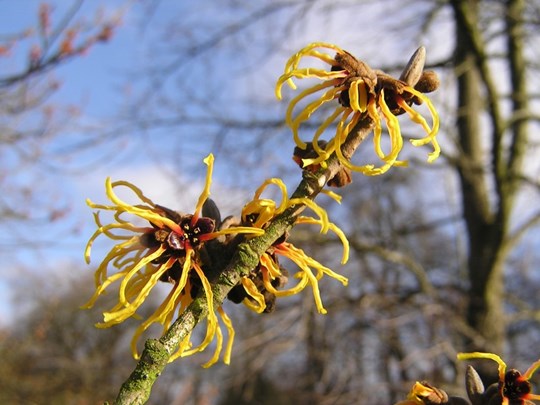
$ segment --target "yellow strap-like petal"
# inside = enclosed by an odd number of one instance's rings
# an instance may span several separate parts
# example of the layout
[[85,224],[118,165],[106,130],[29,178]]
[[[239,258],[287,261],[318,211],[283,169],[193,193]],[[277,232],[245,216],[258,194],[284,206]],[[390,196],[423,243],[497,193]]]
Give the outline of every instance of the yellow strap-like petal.
[[206,297],[207,304],[208,308],[207,323],[207,329],[205,337],[200,345],[186,352],[182,355],[188,356],[196,352],[203,351],[211,342],[216,333],[216,329],[218,328],[217,319],[214,308],[213,295],[212,289],[210,284],[208,280],[203,271],[196,262],[193,262],[193,268],[197,273],[201,281]]
[[497,355],[492,353],[476,352],[472,352],[470,353],[458,353],[457,356],[458,360],[481,359],[490,359],[498,363],[498,367],[499,381],[504,381],[504,378],[506,370],[506,364],[501,357]]
[[[288,193],[287,188],[285,184],[281,179],[277,178],[271,178],[265,180],[258,188],[255,192],[254,196],[254,200],[260,198],[262,194],[266,189],[270,185],[274,185],[278,187],[281,193],[281,201],[279,205],[275,210],[275,214],[279,213],[285,210],[288,205],[289,207],[288,198]],[[273,201],[271,200],[264,200],[267,201]],[[273,205],[275,206],[275,202]]]
[[[129,273],[124,277],[120,285],[119,290],[119,302],[123,304],[125,303],[127,304],[124,293],[124,290],[131,277],[141,269],[151,262],[159,257],[164,253],[166,249],[164,247],[160,246],[156,251],[146,256],[130,269]],[[144,300],[144,297],[140,297],[138,300]]]
[[[333,223],[328,223],[328,228],[334,232],[339,238],[342,243],[343,248],[343,252],[342,256],[341,263],[344,264],[348,261],[350,248],[348,240],[344,232],[337,226]],[[299,216],[296,222],[298,224],[308,223],[306,224],[318,224],[322,226],[321,222],[322,221],[311,217],[303,216]]]
[[431,101],[423,94],[415,91],[413,94],[418,94],[422,96],[421,98],[428,107],[433,119],[433,125],[431,129],[426,121],[418,112],[413,109],[402,99],[398,98],[398,103],[409,115],[413,121],[421,125],[427,134],[427,136],[421,139],[414,139],[410,142],[415,146],[422,146],[430,142],[435,150],[428,155],[428,162],[432,162],[440,156],[440,147],[436,139],[436,135],[439,128],[439,117]]
[[223,357],[223,362],[228,365],[230,362],[233,344],[235,335],[235,331],[233,327],[231,319],[228,316],[224,311],[221,305],[218,309],[218,313],[219,313],[228,333],[228,340]]
[[[336,79],[341,79],[346,77],[346,73],[342,71],[330,71],[322,69],[312,68],[304,68],[302,69],[296,69],[291,71],[284,74],[278,78],[275,89],[275,94],[277,99],[281,100],[282,96],[281,89],[284,83],[288,83],[291,88],[296,89],[296,87],[292,81],[293,78],[301,79],[308,78],[316,78],[322,80],[327,83]],[[333,83],[334,86],[337,83]]]
[[191,225],[194,226],[199,217],[203,206],[205,201],[207,200],[210,195],[210,190],[212,179],[214,157],[211,152],[203,161],[207,166],[207,171],[205,181],[205,185],[203,190],[200,195],[196,206],[195,211],[191,220]]
[[242,277],[241,282],[244,288],[251,298],[255,301],[257,305],[254,305],[247,297],[244,301],[244,304],[256,312],[259,313],[263,313],[266,307],[266,303],[263,294],[260,293],[255,285],[252,280],[247,277]]
[[528,380],[530,379],[537,369],[538,370],[540,367],[540,359],[539,359],[531,365],[523,375],[524,378]]
[[[182,232],[178,224],[177,224],[172,220],[161,215],[151,210],[138,207],[127,203],[120,199],[115,193],[113,189],[116,183],[112,183],[111,178],[106,178],[106,193],[109,199],[123,210],[127,212],[138,216],[154,224],[159,227],[166,226],[175,231],[181,234]],[[123,183],[119,184],[123,186]]]
[[223,335],[218,323],[215,330],[216,340],[216,347],[214,353],[214,354],[210,360],[201,367],[205,368],[208,368],[215,364],[219,360],[219,356],[221,352],[223,344]]
[[253,227],[258,228],[262,228],[270,219],[274,217],[276,209],[276,205],[273,200],[265,199],[254,199],[245,205],[242,210],[242,218],[245,222],[248,216],[254,214],[257,216],[254,223],[253,222]]
[[304,56],[309,55],[316,48],[324,48],[333,50],[339,53],[345,53],[342,49],[336,45],[330,43],[320,42],[314,42],[309,44],[296,53],[290,57],[285,66],[285,70],[286,72],[290,70],[296,69],[300,61]]

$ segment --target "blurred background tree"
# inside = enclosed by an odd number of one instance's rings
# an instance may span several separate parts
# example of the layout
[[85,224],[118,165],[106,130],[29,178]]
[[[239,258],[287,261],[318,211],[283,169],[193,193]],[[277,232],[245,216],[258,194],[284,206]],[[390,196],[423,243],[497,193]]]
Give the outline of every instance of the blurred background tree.
[[66,63],[77,62],[98,44],[108,42],[119,22],[119,16],[96,15],[93,19],[75,19],[85,1],[79,0],[72,3],[62,16],[50,3],[41,3],[35,11],[35,25],[20,27],[20,31],[0,34],[0,60],[2,68],[0,75],[0,156],[3,164],[0,182],[3,192],[0,201],[0,220],[3,225],[12,229],[8,237],[2,238],[2,247],[7,250],[20,243],[26,243],[34,247],[39,242],[51,242],[51,234],[44,238],[37,238],[35,234],[29,235],[25,231],[18,232],[23,221],[26,225],[61,220],[69,209],[59,196],[60,189],[43,174],[60,167],[66,171],[67,152],[56,149],[55,141],[69,134],[80,114],[82,106],[71,104],[60,104],[54,96],[65,83],[55,74]]
[[[125,356],[124,346],[126,342],[126,325],[116,329],[98,330],[92,325],[98,321],[96,316],[88,312],[74,311],[80,305],[81,293],[91,294],[91,287],[81,291],[81,279],[72,280],[71,288],[62,291],[54,290],[49,286],[34,292],[30,303],[26,303],[27,311],[23,322],[18,323],[15,327],[3,331],[0,345],[2,376],[0,380],[0,402],[8,404],[54,403],[65,404],[99,403],[115,397],[115,386],[122,383],[121,375],[129,372],[133,362]],[[28,291],[21,291],[17,301],[21,303],[28,300]],[[87,286],[91,286],[90,278],[86,276]]]
[[[441,87],[432,97],[442,117],[441,141],[445,158],[428,167],[411,151],[409,169],[394,169],[377,179],[355,176],[352,185],[343,190],[344,202],[330,214],[348,232],[353,254],[344,271],[351,281],[347,290],[329,283],[321,288],[328,316],[317,315],[310,299],[281,299],[274,313],[263,317],[246,312],[241,306],[232,312],[237,333],[231,366],[200,370],[201,358],[183,359],[169,367],[153,393],[152,403],[265,403],[270,396],[280,403],[348,404],[353,403],[389,404],[402,397],[415,379],[426,379],[451,392],[463,388],[462,366],[455,364],[456,351],[485,350],[502,354],[510,365],[522,369],[540,356],[534,349],[540,341],[540,304],[536,290],[540,281],[534,266],[538,259],[538,162],[535,158],[539,144],[539,44],[540,2],[536,0],[360,1],[294,0],[255,2],[233,0],[175,4],[148,0],[133,6],[130,23],[138,26],[138,62],[126,73],[123,103],[115,110],[106,129],[94,134],[96,156],[108,156],[115,149],[117,163],[143,154],[176,186],[169,189],[180,201],[191,178],[200,177],[200,158],[211,151],[215,154],[219,187],[249,194],[265,177],[282,176],[293,186],[300,176],[291,159],[293,144],[283,120],[286,104],[275,101],[272,88],[288,56],[310,41],[334,42],[374,67],[396,74],[419,44],[427,46],[428,64],[441,77]],[[120,362],[123,331],[97,331],[95,339],[102,339],[110,353],[103,352],[93,360],[96,368],[119,367],[120,376],[58,377],[58,403],[79,403],[110,397],[129,373]],[[46,345],[33,342],[41,318],[52,324],[57,311],[39,304],[12,330],[4,330],[3,352],[13,337],[26,336],[34,357],[47,359]],[[302,245],[320,259],[339,269],[339,246],[306,231]],[[0,381],[16,398],[51,387],[21,367],[17,382]],[[223,215],[238,213],[243,201],[217,200]],[[2,111],[2,140],[20,121]],[[20,351],[10,350],[8,358],[14,363],[30,355],[24,344]],[[73,312],[72,327],[82,324],[85,314],[66,304]],[[68,342],[58,334],[48,334],[74,358]],[[17,196],[23,183],[16,180],[3,196]],[[52,126],[36,119],[34,133],[43,134]],[[15,160],[2,159],[6,172],[18,170]],[[23,219],[26,212],[14,216],[6,204],[3,218]],[[50,220],[56,211],[40,201]],[[43,145],[46,136],[32,138],[37,148]],[[35,178],[29,178],[26,189],[35,190]],[[90,359],[93,346],[81,350]],[[87,393],[92,385],[104,394]],[[125,148],[106,147],[124,142]],[[75,364],[61,363],[66,371]],[[34,206],[28,201],[15,207]]]

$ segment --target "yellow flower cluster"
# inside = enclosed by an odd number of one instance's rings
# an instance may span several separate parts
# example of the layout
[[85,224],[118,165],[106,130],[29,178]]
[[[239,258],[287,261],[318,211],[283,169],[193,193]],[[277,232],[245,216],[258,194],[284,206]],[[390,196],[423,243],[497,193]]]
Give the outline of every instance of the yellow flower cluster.
[[[193,215],[181,215],[156,204],[144,195],[140,189],[126,181],[106,181],[106,194],[112,204],[106,205],[86,201],[92,209],[112,212],[114,221],[106,225],[101,222],[99,211],[93,214],[98,228],[87,244],[85,256],[88,263],[93,242],[101,235],[117,241],[98,267],[95,273],[95,292],[84,308],[91,308],[99,297],[114,283],[118,283],[118,303],[104,314],[104,321],[95,326],[106,328],[136,316],[136,312],[159,281],[172,283],[172,289],[161,304],[137,329],[131,343],[134,356],[138,357],[136,344],[139,337],[151,324],[160,323],[166,332],[175,317],[182,313],[192,301],[196,291],[202,287],[208,304],[207,330],[204,341],[192,349],[191,336],[186,337],[175,354],[171,357],[171,361],[180,356],[186,356],[204,350],[217,335],[217,347],[214,355],[207,366],[216,362],[221,352],[223,337],[214,308],[213,293],[205,273],[199,253],[205,242],[224,234],[241,233],[260,235],[265,231],[252,227],[236,227],[224,230],[215,230],[214,219],[200,217],[202,208],[210,193],[213,162],[213,155],[209,155],[204,161],[208,167],[205,186],[200,196]],[[229,342],[225,351],[224,362],[229,363],[234,331],[230,320],[221,307],[216,310],[229,333]],[[119,187],[124,187],[133,192],[139,203],[131,204],[120,199],[114,190]],[[139,218],[148,222],[149,226],[138,226],[129,221]]]
[[[261,256],[260,265],[256,270],[261,273],[263,285],[266,290],[277,297],[289,296],[302,292],[306,286],[311,285],[317,309],[321,313],[327,313],[323,306],[318,285],[318,281],[325,275],[340,281],[344,285],[348,284],[347,278],[336,273],[309,256],[302,250],[287,242],[286,238],[281,238],[266,252]],[[346,236],[337,226],[329,221],[327,212],[316,203],[306,198],[297,198],[289,199],[286,187],[282,180],[273,178],[265,181],[256,191],[253,199],[243,208],[242,215],[244,223],[250,219],[254,227],[264,229],[270,220],[292,206],[297,205],[302,205],[307,207],[315,213],[318,217],[302,216],[297,217],[295,224],[315,224],[320,226],[320,232],[326,234],[329,230],[335,233],[341,240],[343,247],[342,264],[347,262],[349,254],[349,245]],[[276,289],[271,282],[283,276],[278,261],[279,256],[286,257],[298,266],[299,270],[294,277],[299,280],[295,286],[285,289]],[[256,312],[263,312],[266,306],[264,298],[250,278],[246,276],[242,280],[245,289],[256,304],[247,298],[244,303]],[[278,187],[281,193],[281,201],[278,206],[272,199],[262,198],[263,191],[270,185],[274,185]],[[339,201],[339,196],[333,193],[328,194]]]
[[457,360],[482,359],[489,359],[494,361],[498,364],[499,384],[499,393],[502,399],[502,405],[509,405],[511,399],[512,403],[525,403],[522,401],[540,400],[540,395],[531,393],[531,385],[529,381],[534,373],[540,368],[540,360],[538,360],[531,365],[523,375],[517,370],[513,369],[506,371],[506,363],[497,355],[492,353],[476,352],[471,353],[458,353]]
[[[291,100],[286,111],[286,123],[292,130],[296,145],[304,150],[308,145],[300,138],[299,127],[316,111],[336,99],[340,102],[319,127],[312,138],[311,143],[318,156],[312,159],[304,159],[304,166],[323,164],[334,152],[345,167],[368,175],[378,175],[384,173],[392,166],[406,165],[406,162],[397,160],[403,146],[403,138],[396,114],[406,112],[412,121],[422,127],[426,134],[423,138],[410,140],[414,146],[431,144],[434,150],[428,156],[428,161],[432,162],[439,156],[440,150],[436,137],[439,126],[438,115],[432,103],[424,94],[403,82],[395,80],[386,75],[377,73],[336,45],[320,42],[316,42],[305,47],[290,58],[286,64],[284,73],[278,80],[276,87],[276,97],[282,99],[281,88],[286,82],[292,89],[297,88],[292,79],[316,78],[323,82],[303,91]],[[373,138],[375,153],[383,163],[378,168],[373,164],[355,165],[343,154],[341,148],[354,127],[367,115],[374,123],[374,133]],[[313,57],[330,65],[330,70],[298,67],[304,57]],[[413,98],[418,103],[425,103],[432,117],[431,127],[422,115],[411,107]],[[337,125],[334,137],[321,148],[318,141],[322,134],[337,120]],[[381,115],[385,122],[389,135],[390,149],[387,153],[383,151]],[[297,105],[306,98],[325,89],[317,99],[308,103],[298,114],[293,114]],[[335,57],[318,49],[325,48],[337,52]]]
[[[215,219],[202,216],[202,209],[210,194],[214,156],[210,154],[204,161],[207,166],[206,182],[193,214],[181,214],[154,203],[130,182],[106,180],[106,194],[111,204],[97,204],[88,200],[88,205],[95,210],[94,218],[98,228],[87,243],[85,258],[89,263],[92,246],[99,236],[105,236],[116,242],[95,271],[95,292],[84,307],[89,309],[106,290],[117,287],[118,302],[104,314],[104,320],[97,327],[109,327],[139,316],[137,312],[159,282],[170,283],[171,290],[154,312],[141,322],[134,334],[131,345],[134,356],[138,357],[137,340],[153,324],[161,324],[165,333],[176,318],[187,310],[197,296],[205,296],[208,310],[206,334],[201,343],[193,347],[190,331],[170,360],[200,352],[216,340],[214,356],[203,366],[207,367],[217,362],[223,350],[224,338],[220,323],[225,326],[229,338],[224,350],[223,361],[229,364],[234,334],[232,323],[221,307],[215,308],[214,295],[207,274],[211,266],[205,244],[223,235],[245,234],[249,238],[263,235],[275,218],[292,207],[299,212],[305,209],[312,211],[314,216],[297,215],[294,225],[307,224],[319,225],[322,235],[333,231],[343,244],[342,264],[348,260],[349,246],[346,236],[334,223],[330,222],[326,211],[309,198],[289,198],[285,184],[278,178],[267,179],[256,191],[252,200],[243,207],[241,224],[224,229]],[[405,165],[397,158],[404,144],[397,115],[406,114],[425,131],[426,136],[410,141],[416,146],[431,144],[433,150],[427,158],[430,162],[438,157],[440,150],[436,139],[439,123],[437,112],[425,95],[408,84],[376,71],[335,45],[323,43],[312,43],[290,58],[276,86],[276,96],[281,99],[281,88],[286,83],[295,88],[293,79],[316,78],[323,82],[302,92],[291,100],[286,113],[286,122],[292,130],[297,147],[305,151],[308,146],[299,135],[300,125],[309,119],[312,114],[334,100],[340,101],[333,111],[321,124],[309,143],[315,153],[300,155],[299,160],[303,167],[320,165],[324,167],[329,157],[335,154],[346,170],[355,170],[367,175],[382,174],[395,165]],[[274,298],[298,294],[310,285],[317,310],[325,313],[318,282],[326,275],[347,286],[348,279],[326,267],[289,242],[287,233],[279,238],[263,253],[257,266],[235,286],[241,290],[233,301],[243,303],[256,312],[269,312],[269,296]],[[341,149],[358,123],[372,120],[374,148],[382,163],[378,168],[374,164],[354,165]],[[286,286],[288,273],[280,267],[279,257],[289,259],[298,269],[292,274],[296,281],[293,286]],[[298,67],[305,57],[313,57],[329,65],[331,70]],[[276,186],[282,195],[279,203],[262,196],[269,186]],[[138,201],[130,204],[120,198],[116,192],[118,188],[128,189]],[[432,125],[413,108],[412,104],[424,104],[431,115]],[[334,136],[327,142],[319,139],[333,123],[337,126]],[[413,394],[418,398],[431,392],[429,387],[417,385]],[[389,133],[389,150],[384,152],[382,119]],[[102,223],[100,212],[109,212],[112,218],[111,223]],[[322,191],[339,202],[341,198],[334,193]],[[305,100],[321,90],[322,94],[312,101]],[[336,51],[335,57],[323,52],[320,48]],[[294,113],[299,103],[308,103],[298,113]],[[538,366],[524,375],[528,379]],[[223,243],[222,238],[211,243]]]
[[[475,369],[470,366],[467,371],[466,388],[469,398],[473,403],[510,405],[515,404],[533,404],[532,400],[540,400],[540,395],[533,394],[530,380],[532,376],[540,367],[540,359],[533,363],[523,375],[516,369],[507,370],[505,362],[496,354],[480,352],[458,353],[457,360],[488,359],[495,361],[498,365],[499,382],[485,389]],[[416,405],[439,404],[463,404],[470,402],[460,397],[449,397],[446,392],[433,386],[423,380],[414,384],[408,395],[406,400],[398,402],[394,405]]]
[[[200,344],[194,347],[189,334],[169,361],[203,351],[215,338],[216,348],[213,357],[203,366],[207,367],[218,361],[223,348],[223,336],[219,319],[227,330],[229,338],[224,351],[223,360],[227,365],[230,361],[234,332],[231,321],[221,307],[215,309],[212,289],[205,273],[205,264],[200,255],[205,243],[222,235],[245,233],[248,237],[261,236],[271,220],[290,206],[303,205],[312,210],[317,216],[299,216],[295,223],[320,225],[321,233],[334,232],[343,243],[342,263],[347,262],[349,251],[348,242],[343,232],[329,220],[326,211],[314,202],[305,198],[288,198],[286,186],[280,179],[273,178],[266,181],[256,191],[253,199],[243,207],[242,215],[245,226],[235,226],[217,230],[213,219],[200,216],[202,208],[210,193],[213,156],[209,155],[205,160],[208,167],[205,187],[198,201],[194,214],[183,215],[156,204],[144,195],[140,189],[128,182],[106,180],[106,194],[112,204],[106,205],[87,201],[88,205],[95,210],[94,217],[98,228],[88,241],[85,256],[88,263],[94,242],[100,236],[105,236],[117,242],[99,265],[95,273],[95,292],[84,308],[91,308],[100,296],[116,284],[118,291],[118,302],[109,310],[104,313],[104,321],[96,325],[104,329],[137,316],[137,312],[159,281],[172,283],[171,290],[154,312],[139,325],[134,334],[131,345],[134,356],[138,359],[137,342],[141,335],[154,323],[161,324],[164,332],[169,328],[174,319],[184,312],[201,289],[206,297],[208,308],[206,335]],[[317,282],[326,274],[346,285],[347,279],[321,264],[283,238],[262,255],[257,270],[265,290],[277,297],[288,296],[299,293],[307,286],[311,286],[318,312],[325,313]],[[294,286],[283,290],[276,288],[273,282],[283,275],[277,261],[279,256],[288,258],[300,268],[295,277],[298,281]],[[249,276],[241,278],[241,283],[249,298],[242,302],[258,313],[265,311],[267,304],[262,293]],[[282,194],[280,203],[261,197],[268,185],[276,185]],[[139,201],[135,205],[121,199],[115,190],[120,187],[130,190]],[[101,211],[111,211],[113,221],[105,225],[100,218]],[[147,225],[134,225],[136,219],[147,221]],[[339,201],[339,195],[329,192],[330,196]]]

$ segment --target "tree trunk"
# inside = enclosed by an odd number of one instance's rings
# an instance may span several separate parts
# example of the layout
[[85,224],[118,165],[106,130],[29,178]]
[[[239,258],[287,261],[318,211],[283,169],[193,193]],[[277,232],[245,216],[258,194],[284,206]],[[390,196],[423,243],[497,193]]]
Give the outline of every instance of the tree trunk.
[[[503,304],[502,300],[504,255],[501,250],[506,229],[503,218],[499,216],[490,201],[487,168],[489,164],[485,159],[485,146],[482,142],[481,116],[484,112],[485,101],[482,89],[483,79],[479,59],[479,38],[475,29],[478,24],[478,2],[474,0],[459,0],[451,2],[455,12],[456,30],[455,66],[457,79],[458,101],[457,127],[459,144],[461,151],[458,169],[462,193],[462,203],[468,241],[468,274],[470,286],[467,321],[480,338],[470,342],[472,350],[482,350],[500,353],[504,344],[505,328],[503,320]],[[497,158],[492,155],[492,162]],[[495,145],[492,150],[497,153]],[[500,205],[498,201],[494,205]]]

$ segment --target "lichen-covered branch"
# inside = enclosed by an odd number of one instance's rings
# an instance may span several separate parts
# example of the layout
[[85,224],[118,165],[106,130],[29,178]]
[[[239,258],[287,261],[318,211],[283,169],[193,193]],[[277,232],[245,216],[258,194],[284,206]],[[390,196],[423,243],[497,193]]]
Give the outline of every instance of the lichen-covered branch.
[[[143,404],[148,400],[153,384],[165,368],[169,360],[180,344],[191,332],[199,322],[208,315],[207,299],[205,293],[200,293],[187,308],[171,326],[165,335],[158,340],[150,339],[146,342],[141,358],[134,371],[123,384],[114,405]],[[296,218],[304,207],[300,205],[290,207],[272,220],[271,224],[265,229],[264,235],[248,240],[238,245],[236,252],[228,266],[224,269],[212,287],[215,307],[219,307],[225,299],[230,290],[259,263],[260,257],[274,242],[292,227]],[[303,178],[292,195],[293,199],[302,197],[313,199],[319,194],[329,179],[335,176],[342,169],[339,160],[334,156],[329,159],[327,168],[314,173],[307,171],[303,171]],[[359,122],[342,147],[343,153],[351,156],[360,144],[372,130],[373,121],[369,117],[364,121]]]

